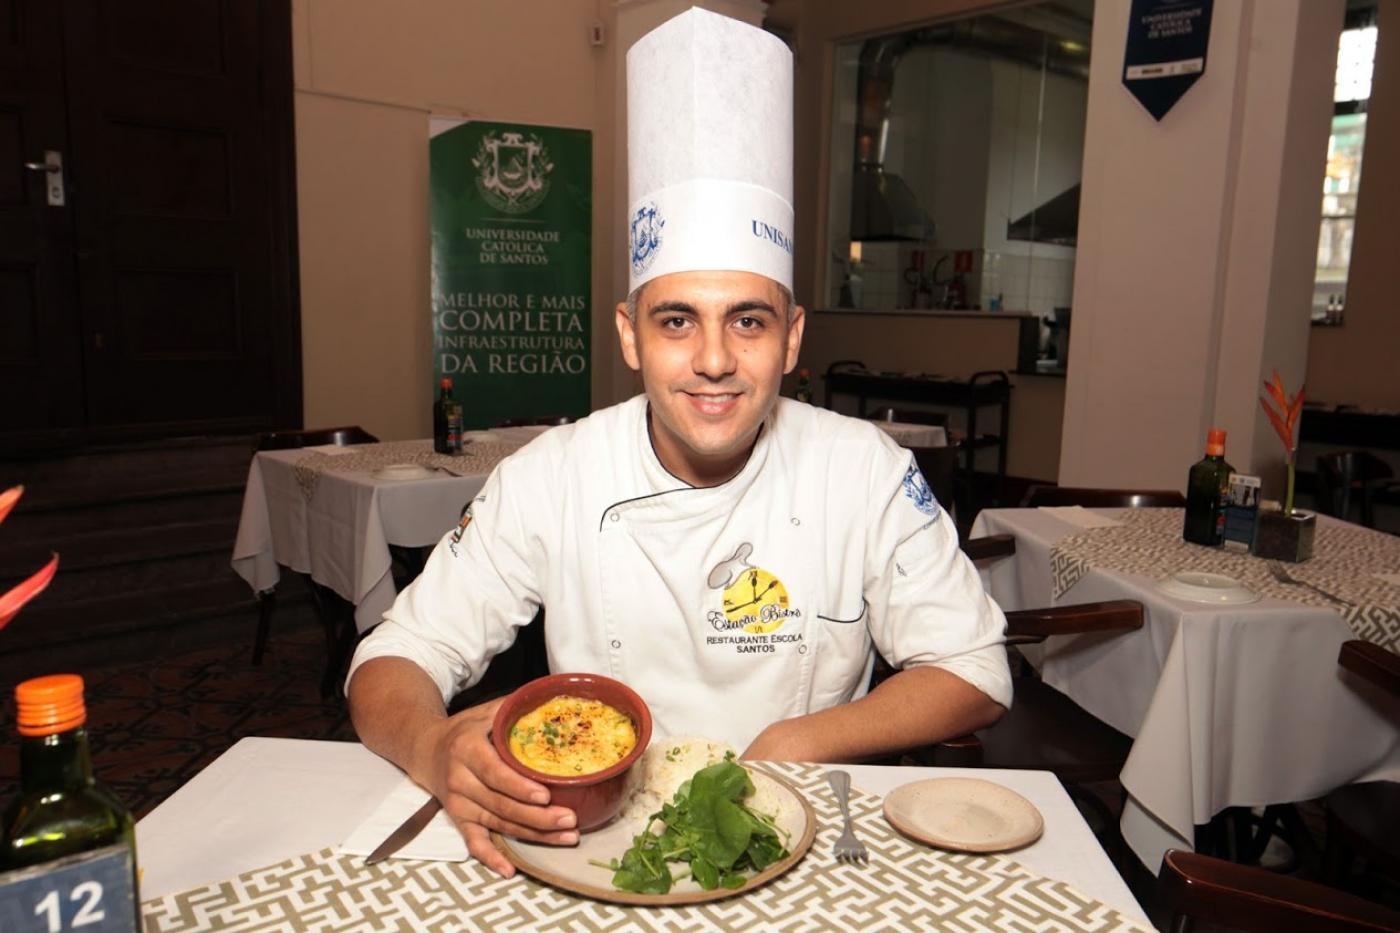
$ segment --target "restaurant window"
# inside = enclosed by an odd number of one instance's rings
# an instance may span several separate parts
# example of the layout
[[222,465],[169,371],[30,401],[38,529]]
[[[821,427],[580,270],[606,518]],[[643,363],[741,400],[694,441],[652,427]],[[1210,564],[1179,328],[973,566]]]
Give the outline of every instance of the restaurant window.
[[1050,355],[1051,318],[1067,320],[1072,296],[1093,10],[1093,0],[1052,0],[838,44],[831,125],[825,308],[866,310],[949,309],[1032,313],[1043,319],[1043,355]]
[[1360,184],[1367,115],[1378,30],[1376,5],[1352,5],[1348,9],[1346,23],[1339,40],[1334,93],[1334,107],[1323,188],[1321,219],[1311,319],[1317,325],[1334,325],[1342,323]]

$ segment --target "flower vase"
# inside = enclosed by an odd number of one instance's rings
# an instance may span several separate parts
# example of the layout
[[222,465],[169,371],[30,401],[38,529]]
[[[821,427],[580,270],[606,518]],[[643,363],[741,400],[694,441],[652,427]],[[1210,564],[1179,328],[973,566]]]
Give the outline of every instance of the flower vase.
[[1312,557],[1316,528],[1316,514],[1296,508],[1290,511],[1261,509],[1258,514],[1252,554],[1260,558],[1298,563],[1306,561]]

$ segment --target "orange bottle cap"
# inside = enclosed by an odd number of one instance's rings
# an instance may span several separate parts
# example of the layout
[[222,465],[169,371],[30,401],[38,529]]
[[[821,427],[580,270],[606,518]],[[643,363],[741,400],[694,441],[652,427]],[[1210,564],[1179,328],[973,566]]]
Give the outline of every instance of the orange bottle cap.
[[51,735],[72,730],[85,723],[84,683],[80,675],[72,674],[55,674],[27,680],[16,686],[17,724],[20,735],[34,737]]
[[806,378],[810,377],[810,370],[806,368],[800,369],[798,374],[800,378]]
[[453,386],[453,380],[449,377],[443,377],[440,381],[440,388],[446,388],[451,389]]
[[1226,431],[1219,429],[1211,429],[1208,433],[1206,447],[1207,454],[1214,456],[1223,455],[1226,441]]

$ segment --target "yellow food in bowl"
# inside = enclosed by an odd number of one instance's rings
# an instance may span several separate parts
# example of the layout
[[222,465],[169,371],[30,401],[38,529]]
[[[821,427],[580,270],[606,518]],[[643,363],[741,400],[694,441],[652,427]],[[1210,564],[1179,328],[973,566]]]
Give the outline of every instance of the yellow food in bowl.
[[635,726],[628,715],[601,701],[560,695],[520,717],[509,732],[509,749],[517,759],[533,770],[556,776],[577,776],[602,771],[619,762],[631,752],[637,742]]

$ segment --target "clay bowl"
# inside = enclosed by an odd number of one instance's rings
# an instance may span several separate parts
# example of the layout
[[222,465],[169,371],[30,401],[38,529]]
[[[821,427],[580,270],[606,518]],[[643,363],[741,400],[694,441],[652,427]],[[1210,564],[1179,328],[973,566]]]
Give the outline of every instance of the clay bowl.
[[[653,719],[644,701],[630,688],[618,681],[601,675],[581,673],[547,675],[523,685],[505,699],[496,711],[490,736],[498,754],[514,771],[550,789],[551,804],[569,808],[576,813],[578,831],[584,832],[601,827],[615,818],[622,804],[628,774],[650,743]],[[632,719],[637,736],[636,746],[625,758],[605,770],[576,776],[557,776],[535,771],[514,757],[509,747],[508,738],[511,729],[520,717],[557,696],[573,696],[601,701],[627,714]]]

